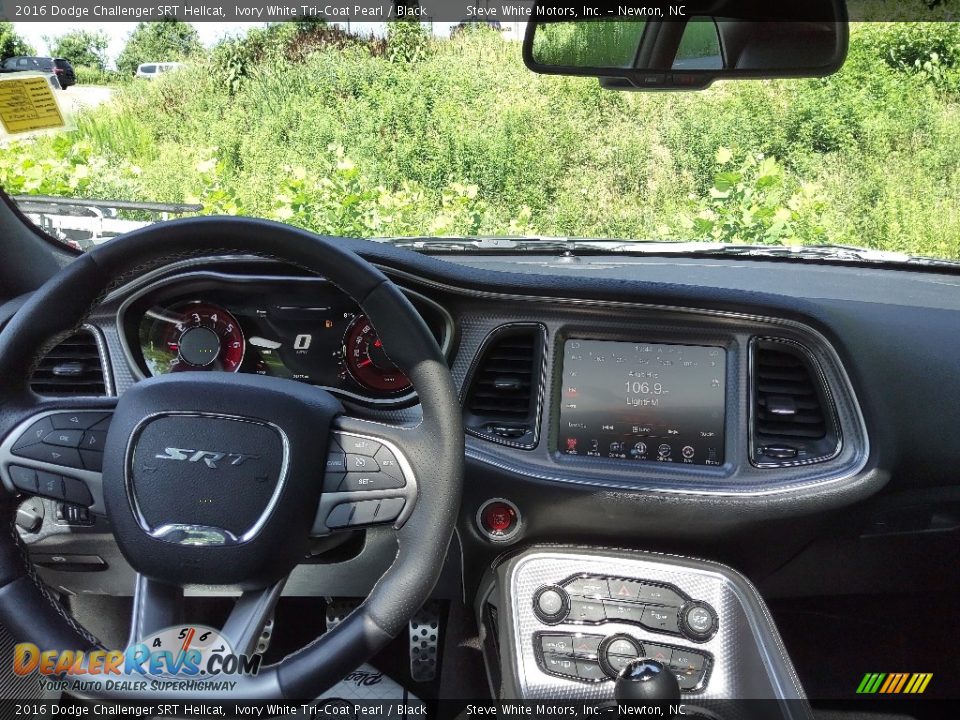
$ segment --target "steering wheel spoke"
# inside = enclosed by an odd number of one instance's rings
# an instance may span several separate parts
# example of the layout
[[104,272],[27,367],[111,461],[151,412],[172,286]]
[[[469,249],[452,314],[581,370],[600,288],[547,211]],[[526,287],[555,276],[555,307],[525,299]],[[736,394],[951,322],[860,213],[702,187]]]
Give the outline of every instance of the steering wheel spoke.
[[102,471],[103,451],[115,401],[110,398],[98,398],[95,405],[49,401],[38,403],[21,413],[8,425],[11,429],[0,443],[0,481],[10,493],[35,495],[89,508],[91,512],[101,515],[105,512],[102,488]]
[[422,431],[420,427],[388,425],[341,415],[334,422],[330,435],[321,497],[312,535],[321,536],[334,532],[378,525],[402,526],[412,513],[417,497],[417,474],[411,458],[411,449],[420,445]]

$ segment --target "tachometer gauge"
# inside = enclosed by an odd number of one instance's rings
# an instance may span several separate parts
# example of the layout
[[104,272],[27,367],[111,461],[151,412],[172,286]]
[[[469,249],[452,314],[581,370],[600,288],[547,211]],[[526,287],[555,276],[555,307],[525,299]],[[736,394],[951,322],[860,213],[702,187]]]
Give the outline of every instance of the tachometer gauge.
[[188,370],[212,370],[236,373],[243,361],[245,349],[245,338],[237,320],[227,311],[215,305],[198,301],[189,301],[176,304],[168,308],[154,308],[147,312],[145,334],[141,338],[141,348],[147,366],[151,374],[155,375]]
[[388,358],[378,334],[366,316],[361,314],[354,319],[347,329],[344,338],[344,364],[351,378],[361,386],[368,389],[387,392],[398,392],[411,388],[411,382]]

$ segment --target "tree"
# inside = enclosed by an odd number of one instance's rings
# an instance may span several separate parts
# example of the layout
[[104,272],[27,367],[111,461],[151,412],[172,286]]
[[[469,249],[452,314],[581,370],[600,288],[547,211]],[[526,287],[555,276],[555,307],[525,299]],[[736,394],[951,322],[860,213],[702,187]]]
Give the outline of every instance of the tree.
[[192,24],[178,21],[170,18],[157,22],[140,22],[130,36],[125,47],[117,59],[117,67],[120,72],[134,74],[139,64],[150,62],[179,61],[201,52],[202,48],[197,31]]
[[11,22],[3,21],[0,24],[0,61],[4,60],[10,57],[20,55],[30,55],[34,54],[33,48],[21,37],[16,33]]
[[103,70],[106,66],[106,53],[109,43],[109,37],[102,31],[94,32],[77,28],[57,38],[45,38],[53,56],[66,58],[74,65],[81,65],[93,67]]

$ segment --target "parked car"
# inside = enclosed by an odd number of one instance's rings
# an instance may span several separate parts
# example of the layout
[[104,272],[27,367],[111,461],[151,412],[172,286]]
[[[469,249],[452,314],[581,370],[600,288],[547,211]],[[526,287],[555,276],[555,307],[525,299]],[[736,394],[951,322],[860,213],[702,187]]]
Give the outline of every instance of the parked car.
[[60,88],[63,89],[76,84],[76,75],[74,69],[68,60],[61,58],[45,57],[15,56],[4,60],[0,69],[1,73],[24,72],[30,71],[56,75]]
[[154,79],[160,75],[168,72],[172,72],[183,68],[185,64],[177,62],[157,62],[155,63],[144,63],[139,65],[136,72],[135,77],[146,79]]

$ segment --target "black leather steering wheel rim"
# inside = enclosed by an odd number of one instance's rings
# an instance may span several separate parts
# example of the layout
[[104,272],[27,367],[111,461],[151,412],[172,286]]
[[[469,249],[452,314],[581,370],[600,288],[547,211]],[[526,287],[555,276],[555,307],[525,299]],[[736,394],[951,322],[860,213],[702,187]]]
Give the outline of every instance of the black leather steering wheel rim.
[[[47,350],[78,327],[108,291],[149,270],[190,256],[253,255],[273,258],[321,274],[357,301],[377,328],[392,361],[410,378],[421,404],[423,418],[404,450],[416,470],[418,496],[412,516],[396,531],[398,555],[361,606],[333,630],[249,680],[242,690],[244,698],[314,698],[391,641],[428,597],[439,576],[459,510],[463,470],[463,430],[458,396],[443,356],[431,332],[404,295],[384,274],[334,239],[273,222],[244,218],[207,217],[178,220],[142,228],[82,255],[34,293],[0,333],[0,375],[6,382],[0,398],[0,439],[38,409],[100,407],[103,400],[44,401],[32,393],[28,384],[33,368]],[[31,642],[43,649],[87,649],[97,643],[42,586],[30,566],[12,520],[17,502],[5,502],[11,529],[0,540],[0,621],[17,640]]]

